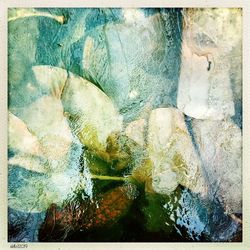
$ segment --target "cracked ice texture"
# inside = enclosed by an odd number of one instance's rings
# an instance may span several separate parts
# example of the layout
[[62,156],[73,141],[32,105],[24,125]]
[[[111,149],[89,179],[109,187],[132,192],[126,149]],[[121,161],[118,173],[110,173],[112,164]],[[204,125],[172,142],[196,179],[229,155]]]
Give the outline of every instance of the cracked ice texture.
[[235,106],[234,99],[239,99],[241,94],[241,68],[234,65],[241,65],[241,60],[242,54],[241,50],[242,32],[241,28],[242,18],[240,10],[236,9],[202,9],[195,11],[191,9],[184,12],[183,42],[182,43],[182,61],[179,85],[178,90],[177,105],[179,109],[189,116],[198,119],[221,120],[235,115]]

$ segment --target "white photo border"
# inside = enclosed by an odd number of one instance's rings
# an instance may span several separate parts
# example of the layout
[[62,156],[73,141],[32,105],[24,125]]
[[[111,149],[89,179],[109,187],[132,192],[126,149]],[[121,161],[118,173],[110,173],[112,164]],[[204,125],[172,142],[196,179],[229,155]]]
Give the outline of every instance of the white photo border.
[[8,249],[12,248],[14,244],[8,242],[7,217],[7,121],[7,105],[8,85],[7,74],[8,70],[7,65],[7,12],[8,8],[15,7],[72,7],[126,7],[130,8],[143,7],[224,7],[237,7],[243,9],[243,172],[243,239],[241,243],[189,243],[185,242],[173,243],[81,243],[24,243],[16,244],[16,248],[39,249],[61,249],[88,249],[92,250],[115,249],[125,250],[132,249],[156,250],[161,249],[217,249],[250,249],[250,225],[249,221],[250,217],[250,148],[250,56],[250,1],[246,0],[188,0],[101,0],[13,0],[0,0],[0,188],[0,249]]

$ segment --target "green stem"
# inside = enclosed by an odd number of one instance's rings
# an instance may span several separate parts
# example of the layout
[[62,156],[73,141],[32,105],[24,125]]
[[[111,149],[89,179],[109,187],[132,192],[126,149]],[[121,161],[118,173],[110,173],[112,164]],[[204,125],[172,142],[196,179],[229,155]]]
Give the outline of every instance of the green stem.
[[106,180],[120,181],[124,181],[128,180],[130,176],[120,177],[115,176],[111,176],[95,175],[91,174],[91,179]]
[[[124,177],[116,176],[110,176],[100,175],[90,174],[90,179],[104,180],[117,181],[128,181],[135,184],[141,183],[139,182],[134,178],[133,177],[132,175],[122,176]],[[83,173],[81,173],[79,174],[83,176]]]

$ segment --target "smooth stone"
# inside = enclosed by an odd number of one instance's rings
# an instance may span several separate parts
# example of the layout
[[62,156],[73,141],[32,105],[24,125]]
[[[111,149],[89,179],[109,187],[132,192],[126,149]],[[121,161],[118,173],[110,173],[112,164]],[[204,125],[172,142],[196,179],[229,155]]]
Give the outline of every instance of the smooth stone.
[[235,9],[202,9],[198,11],[185,10],[183,15],[185,24],[183,32],[182,52],[180,77],[178,89],[177,102],[177,107],[188,116],[199,119],[221,120],[235,115],[235,105],[234,101],[238,100],[241,87],[241,68],[233,66],[237,64],[241,65],[242,52],[241,47],[242,36],[241,27],[241,12]]
[[153,163],[152,178],[153,187],[155,191],[164,194],[170,194],[180,184],[196,192],[204,194],[206,188],[202,180],[200,165],[200,161],[192,143],[192,141],[186,127],[183,114],[179,110],[172,108],[160,108],[152,111],[149,119],[148,132],[148,151],[150,159]]
[[131,139],[133,140],[141,146],[144,146],[145,144],[145,136],[146,124],[146,120],[144,119],[140,119],[138,120],[132,121],[132,122],[128,124],[125,130],[125,134]]
[[53,160],[63,161],[64,158],[67,157],[67,153],[69,152],[72,141],[72,136],[71,131],[65,116],[64,117],[63,108],[60,100],[52,96],[43,96],[25,108],[20,113],[20,117],[27,125],[27,126],[32,133],[37,136],[41,145],[41,149],[48,159],[52,161]]

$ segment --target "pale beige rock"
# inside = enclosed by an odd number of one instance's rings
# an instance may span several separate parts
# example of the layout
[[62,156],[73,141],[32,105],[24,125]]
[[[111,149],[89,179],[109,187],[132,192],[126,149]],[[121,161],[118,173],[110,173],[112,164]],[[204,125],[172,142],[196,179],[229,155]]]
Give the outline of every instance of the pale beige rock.
[[70,128],[66,119],[63,113],[63,108],[60,100],[52,96],[43,96],[24,109],[21,117],[28,127],[31,132],[36,135],[41,145],[41,149],[43,153],[48,159],[50,162],[55,160],[63,164],[67,157],[67,153],[69,152],[72,141],[72,136]]
[[146,120],[144,119],[138,119],[140,120],[136,120],[128,124],[125,130],[125,134],[131,139],[132,139],[141,146],[144,146],[145,144],[145,138]]
[[122,131],[122,116],[120,116],[110,99],[99,89],[94,85],[88,81],[80,77],[70,74],[66,83],[62,96],[62,101],[64,109],[72,123],[74,124],[72,128],[74,133],[79,137],[80,141],[94,151],[100,156],[107,160],[109,157],[106,151],[107,143],[107,139],[112,133]]
[[[241,49],[242,33],[241,29],[242,25],[242,19],[240,10],[234,9],[202,9],[195,11],[191,9],[184,10],[184,24],[182,42],[182,60],[177,100],[177,105],[179,109],[189,116],[199,119],[221,120],[225,118],[235,115],[233,89],[238,91],[238,87],[231,86],[235,84],[241,84],[241,81],[234,82],[231,75],[235,75],[234,78],[241,78],[241,69],[233,67],[236,64],[241,64],[242,53]],[[236,72],[231,72],[233,68]]]
[[9,111],[8,128],[8,146],[10,149],[18,151],[23,153],[28,154],[39,156],[43,155],[42,154],[41,150],[41,146],[36,136],[31,133],[24,122],[16,116],[10,112]]
[[[45,66],[35,66],[32,68],[35,78],[34,83],[39,86],[44,95],[36,99],[28,106],[18,109],[19,118],[10,115],[10,125],[9,138],[11,143],[10,147],[18,147],[20,150],[19,154],[13,159],[12,158],[10,164],[18,164],[27,169],[31,169],[38,172],[42,171],[47,172],[61,172],[68,168],[68,159],[73,137],[67,120],[65,116],[62,104],[60,99],[62,90],[67,78],[67,72],[64,70],[59,68],[43,65]],[[34,159],[33,155],[39,156],[44,160]],[[12,130],[11,124],[13,123],[15,124]],[[33,140],[33,145],[30,144]],[[48,163],[44,164],[45,160]]]
[[195,139],[198,146],[203,164],[203,173],[209,188],[209,194],[211,198],[218,198],[228,213],[242,213],[242,138],[241,131],[234,123],[229,120],[223,121],[211,121],[193,120],[193,127]]
[[149,119],[148,132],[148,150],[150,159],[153,163],[152,176],[152,184],[155,192],[168,194],[175,190],[176,187],[180,184],[196,192],[204,193],[205,189],[204,183],[202,180],[200,169],[200,162],[197,154],[196,153],[186,127],[183,114],[175,108],[160,108],[152,111]]

